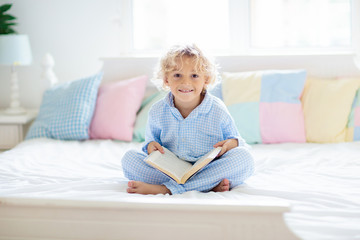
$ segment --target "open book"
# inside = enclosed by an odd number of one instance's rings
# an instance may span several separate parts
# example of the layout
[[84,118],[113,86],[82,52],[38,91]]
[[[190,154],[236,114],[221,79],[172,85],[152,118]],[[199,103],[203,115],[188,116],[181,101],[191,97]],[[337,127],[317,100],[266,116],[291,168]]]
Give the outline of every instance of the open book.
[[161,171],[167,175],[172,178],[179,184],[183,184],[192,176],[201,169],[208,164],[214,159],[215,159],[221,150],[221,147],[215,148],[205,155],[199,159],[193,164],[184,160],[180,159],[173,153],[167,149],[163,147],[165,152],[164,154],[161,154],[160,151],[153,151],[145,160],[148,164]]

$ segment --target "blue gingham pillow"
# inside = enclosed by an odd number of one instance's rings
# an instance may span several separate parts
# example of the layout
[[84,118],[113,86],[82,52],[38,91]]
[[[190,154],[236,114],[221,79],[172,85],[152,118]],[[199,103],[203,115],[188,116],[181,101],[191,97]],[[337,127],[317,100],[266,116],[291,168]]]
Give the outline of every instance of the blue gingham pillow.
[[95,108],[98,89],[102,79],[103,73],[101,72],[98,74],[85,78],[60,84],[45,91],[39,113],[35,121],[30,128],[26,137],[27,139],[44,137],[65,140],[83,140],[89,138],[88,130]]

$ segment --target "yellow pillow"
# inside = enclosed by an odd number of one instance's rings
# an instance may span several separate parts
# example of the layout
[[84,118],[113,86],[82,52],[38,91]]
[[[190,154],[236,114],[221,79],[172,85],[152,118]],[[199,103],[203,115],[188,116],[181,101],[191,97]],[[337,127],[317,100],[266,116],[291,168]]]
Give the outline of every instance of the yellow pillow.
[[303,107],[306,133],[306,138],[308,142],[324,143],[333,142],[345,142],[347,131],[346,127],[351,108],[356,91],[360,85],[360,79],[349,78],[329,79],[309,78],[306,82],[303,94],[301,99]]
[[354,137],[354,127],[349,127],[351,128],[347,128],[346,141],[349,142],[353,141]]

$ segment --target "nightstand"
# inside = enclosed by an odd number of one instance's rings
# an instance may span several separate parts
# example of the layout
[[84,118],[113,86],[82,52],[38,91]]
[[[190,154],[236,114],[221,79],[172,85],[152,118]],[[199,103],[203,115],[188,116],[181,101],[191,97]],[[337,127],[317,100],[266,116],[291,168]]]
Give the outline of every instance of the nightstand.
[[28,129],[30,125],[37,115],[37,111],[29,110],[26,114],[18,115],[10,115],[3,112],[5,111],[0,111],[0,151],[9,149],[15,146],[22,141],[25,137]]

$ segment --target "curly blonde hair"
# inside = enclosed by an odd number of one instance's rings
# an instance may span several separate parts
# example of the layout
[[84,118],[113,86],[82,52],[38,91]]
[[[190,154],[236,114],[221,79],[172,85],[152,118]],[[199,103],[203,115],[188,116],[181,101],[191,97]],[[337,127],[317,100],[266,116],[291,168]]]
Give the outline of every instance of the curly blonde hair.
[[[196,45],[192,44],[193,45],[176,45],[170,48],[166,54],[161,57],[154,73],[154,77],[151,80],[158,89],[168,90],[168,88],[165,84],[164,80],[168,73],[175,70],[179,70],[178,62],[180,61],[182,64],[183,57],[192,57],[196,71],[205,74],[206,77],[208,77],[208,85],[214,84],[217,80],[218,72],[218,68],[212,59],[204,54]],[[180,65],[180,70],[182,67]]]

